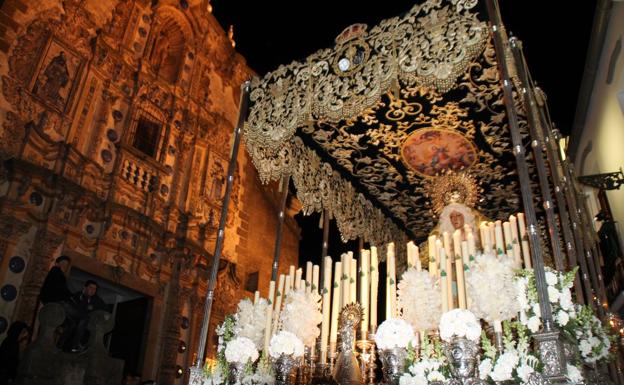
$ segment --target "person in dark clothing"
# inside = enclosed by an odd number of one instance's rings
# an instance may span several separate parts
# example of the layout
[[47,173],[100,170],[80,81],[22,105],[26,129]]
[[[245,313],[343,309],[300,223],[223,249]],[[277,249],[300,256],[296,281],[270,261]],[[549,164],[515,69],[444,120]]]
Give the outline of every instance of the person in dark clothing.
[[16,377],[20,356],[23,352],[25,345],[28,341],[30,333],[30,330],[27,324],[21,321],[15,321],[10,326],[6,337],[0,346],[0,385],[6,385],[14,383]]
[[70,258],[66,256],[59,256],[56,260],[54,265],[47,275],[41,288],[39,296],[40,300],[44,305],[53,302],[61,302],[70,301],[71,293],[67,286],[67,282],[66,275],[69,270],[71,262]]
[[83,290],[72,295],[70,299],[70,309],[66,309],[67,315],[71,322],[71,335],[64,347],[66,349],[74,352],[83,350],[88,336],[87,327],[90,313],[96,310],[106,310],[106,305],[102,299],[97,295],[98,283],[92,280],[87,280],[84,285]]

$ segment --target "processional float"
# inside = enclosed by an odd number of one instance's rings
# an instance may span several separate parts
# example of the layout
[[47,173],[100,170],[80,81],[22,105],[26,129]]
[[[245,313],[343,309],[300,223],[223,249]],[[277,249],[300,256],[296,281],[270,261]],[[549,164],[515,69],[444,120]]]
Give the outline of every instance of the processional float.
[[[226,189],[208,289],[196,363],[191,369],[189,384],[254,383],[319,383],[484,384],[605,383],[607,372],[612,381],[622,384],[619,355],[604,325],[606,297],[598,260],[599,254],[586,208],[577,188],[570,164],[560,155],[559,134],[550,121],[545,94],[531,80],[518,38],[507,38],[496,0],[429,0],[371,29],[359,23],[339,34],[334,48],[319,51],[301,62],[294,62],[242,85],[239,121],[235,129]],[[263,182],[281,180],[282,194],[272,275],[267,298],[241,301],[236,314],[219,327],[220,343],[217,367],[205,368],[204,355],[229,199],[241,136]],[[324,227],[321,267],[307,263],[305,273],[292,265],[288,274],[277,275],[284,209],[290,181],[294,184],[304,213],[322,212]],[[358,255],[346,254],[336,261],[326,255],[329,218],[335,219],[343,240],[360,238],[371,247]],[[385,322],[377,325],[378,302],[386,305]],[[385,272],[385,299],[379,298],[381,266]],[[603,362],[608,354],[617,356],[608,366]],[[375,372],[379,355],[383,380]]]

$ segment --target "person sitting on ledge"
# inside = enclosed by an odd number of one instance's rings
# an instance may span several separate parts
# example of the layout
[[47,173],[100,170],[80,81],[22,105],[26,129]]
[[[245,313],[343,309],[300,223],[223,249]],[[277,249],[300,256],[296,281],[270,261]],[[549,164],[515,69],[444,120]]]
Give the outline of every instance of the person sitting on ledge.
[[48,273],[40,290],[39,298],[43,305],[54,302],[65,302],[70,300],[71,293],[67,286],[67,282],[66,275],[70,269],[71,261],[68,256],[62,255],[55,260],[55,264]]
[[87,327],[90,313],[96,310],[106,310],[106,305],[102,299],[97,295],[98,283],[92,280],[87,280],[84,285],[82,291],[77,292],[71,296],[69,309],[66,309],[69,323],[69,327],[62,346],[64,351],[78,352],[83,351],[87,342],[88,336]]

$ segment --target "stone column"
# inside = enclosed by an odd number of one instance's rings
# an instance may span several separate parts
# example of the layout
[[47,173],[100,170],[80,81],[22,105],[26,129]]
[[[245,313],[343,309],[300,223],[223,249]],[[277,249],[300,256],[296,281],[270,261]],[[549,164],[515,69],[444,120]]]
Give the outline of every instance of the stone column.
[[33,319],[34,313],[37,309],[39,298],[39,293],[44,280],[49,270],[53,251],[61,245],[65,237],[61,235],[54,234],[47,229],[47,224],[44,223],[38,230],[31,251],[31,256],[29,260],[20,291],[19,301],[14,314],[14,320],[21,320],[29,324]]

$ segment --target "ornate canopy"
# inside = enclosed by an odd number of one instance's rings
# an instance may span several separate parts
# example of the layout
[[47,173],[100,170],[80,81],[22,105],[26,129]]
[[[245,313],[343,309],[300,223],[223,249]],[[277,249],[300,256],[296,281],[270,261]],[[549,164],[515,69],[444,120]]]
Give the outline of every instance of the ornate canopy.
[[292,62],[252,82],[250,113],[244,131],[248,150],[264,182],[291,175],[305,213],[328,209],[336,219],[343,238],[351,239],[362,236],[373,245],[406,238],[424,239],[437,222],[425,188],[431,180],[448,171],[466,171],[476,178],[482,192],[475,208],[491,219],[519,210],[521,200],[496,58],[487,21],[486,9],[473,0],[430,0],[415,6],[403,16],[386,20],[368,31],[367,25],[357,24],[344,30],[336,39],[335,48],[320,50],[301,62]]

